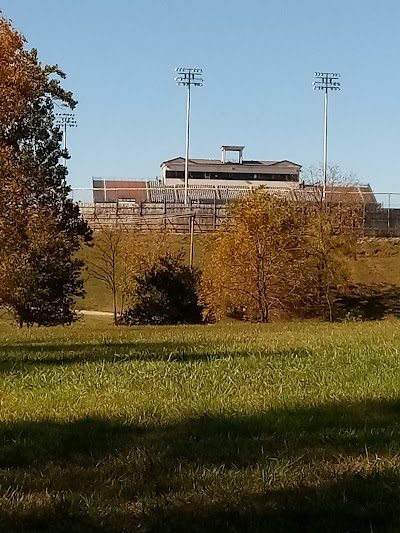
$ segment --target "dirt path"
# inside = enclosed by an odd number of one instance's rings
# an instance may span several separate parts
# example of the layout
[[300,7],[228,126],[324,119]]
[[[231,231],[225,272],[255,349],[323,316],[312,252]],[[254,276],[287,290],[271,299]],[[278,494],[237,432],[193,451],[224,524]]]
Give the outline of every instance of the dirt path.
[[77,310],[77,313],[85,315],[96,316],[108,316],[113,317],[113,312],[98,311],[84,310]]

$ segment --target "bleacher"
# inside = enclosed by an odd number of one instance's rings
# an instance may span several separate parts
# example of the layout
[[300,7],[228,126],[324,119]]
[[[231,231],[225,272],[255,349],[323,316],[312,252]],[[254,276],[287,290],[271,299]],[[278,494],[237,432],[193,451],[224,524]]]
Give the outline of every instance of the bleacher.
[[178,202],[174,187],[168,187],[162,186],[158,183],[149,181],[147,184],[147,201],[150,203],[174,203]]
[[[210,185],[208,186],[197,185],[188,187],[188,197],[191,204],[224,204],[244,197],[250,194],[255,188],[251,186],[232,186]],[[155,182],[147,182],[147,201],[150,203],[162,203],[170,204],[174,203],[183,204],[185,200],[185,188],[183,184],[179,184],[167,187]],[[284,196],[290,195],[291,189],[281,188],[271,188],[268,192]]]
[[[214,186],[207,187],[201,186],[190,186],[188,189],[188,195],[189,201],[193,204],[208,204],[213,203],[218,200],[218,195],[216,190]],[[184,202],[185,194],[185,189],[183,185],[176,186],[176,192],[179,202],[182,203]]]
[[[98,203],[101,201],[131,204],[133,203],[140,204],[146,203],[155,204],[185,204],[185,187],[183,183],[166,186],[157,181],[140,181],[134,182],[128,187],[126,183],[121,180],[115,183],[110,180],[103,180],[106,187],[93,189],[94,202]],[[242,198],[259,188],[254,185],[244,182],[240,185],[216,184],[211,183],[190,185],[187,190],[189,203],[193,205],[218,204],[225,204]],[[374,205],[378,203],[370,186],[355,185],[351,186],[333,186],[329,185],[326,190],[327,201],[332,204],[349,202],[366,205]],[[307,186],[294,187],[277,186],[272,185],[261,189],[268,193],[282,197],[292,201],[303,202],[313,202],[321,200],[322,191],[321,187]]]

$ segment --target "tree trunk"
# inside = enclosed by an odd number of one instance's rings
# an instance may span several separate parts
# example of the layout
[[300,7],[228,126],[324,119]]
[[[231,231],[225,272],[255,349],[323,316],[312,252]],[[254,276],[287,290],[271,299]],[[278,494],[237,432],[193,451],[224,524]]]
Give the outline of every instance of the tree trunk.
[[116,289],[117,288],[113,287],[113,305],[114,321],[114,325],[118,324],[117,323],[117,304],[116,293]]

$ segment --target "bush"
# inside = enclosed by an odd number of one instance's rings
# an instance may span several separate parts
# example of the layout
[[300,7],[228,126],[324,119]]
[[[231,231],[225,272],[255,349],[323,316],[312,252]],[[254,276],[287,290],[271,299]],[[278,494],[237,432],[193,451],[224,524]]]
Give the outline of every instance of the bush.
[[146,262],[142,266],[140,271],[133,276],[133,282],[130,293],[131,303],[128,308],[120,317],[118,323],[125,325],[151,324],[156,325],[167,325],[189,323],[201,323],[202,309],[198,301],[197,291],[199,276],[197,271],[184,265],[182,253],[174,254],[166,251],[163,254]]

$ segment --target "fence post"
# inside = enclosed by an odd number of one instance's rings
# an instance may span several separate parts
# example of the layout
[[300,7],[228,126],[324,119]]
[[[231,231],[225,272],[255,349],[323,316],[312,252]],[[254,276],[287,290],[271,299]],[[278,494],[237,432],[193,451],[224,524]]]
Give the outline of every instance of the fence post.
[[214,199],[213,212],[214,210],[213,217],[213,230],[215,233],[217,221],[217,192],[215,188],[214,189]]
[[189,264],[191,270],[193,268],[194,248],[194,226],[195,212],[194,212],[190,214],[190,247]]
[[366,204],[364,201],[363,206],[363,211],[362,228],[362,236],[365,237],[366,231]]
[[387,222],[388,226],[388,231],[390,237],[391,228],[390,219],[391,199],[391,193],[388,193],[388,218]]

